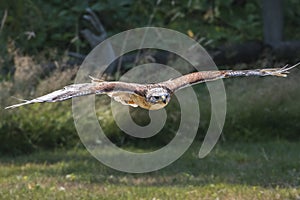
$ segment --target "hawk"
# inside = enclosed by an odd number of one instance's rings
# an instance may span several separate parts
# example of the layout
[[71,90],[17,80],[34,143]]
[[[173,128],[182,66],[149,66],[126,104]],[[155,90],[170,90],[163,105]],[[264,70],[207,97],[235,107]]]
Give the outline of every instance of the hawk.
[[28,104],[48,102],[57,102],[62,101],[76,97],[95,94],[106,94],[116,101],[126,105],[143,108],[149,110],[157,110],[165,107],[169,102],[173,94],[177,91],[183,88],[200,83],[226,78],[236,77],[259,76],[269,76],[286,77],[290,70],[300,64],[300,62],[290,67],[287,65],[281,68],[256,69],[252,70],[231,70],[209,71],[201,71],[188,74],[162,82],[150,84],[143,84],[131,83],[116,81],[105,81],[92,77],[90,83],[75,84],[63,87],[64,88],[45,95],[31,100],[26,100],[22,103],[6,107],[5,109],[14,108]]

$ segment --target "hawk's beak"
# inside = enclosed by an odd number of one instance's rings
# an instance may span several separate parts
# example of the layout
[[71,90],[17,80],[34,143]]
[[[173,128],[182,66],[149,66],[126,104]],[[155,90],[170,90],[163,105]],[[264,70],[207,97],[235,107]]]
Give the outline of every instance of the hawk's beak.
[[167,103],[167,99],[166,96],[162,96],[162,101],[165,105]]

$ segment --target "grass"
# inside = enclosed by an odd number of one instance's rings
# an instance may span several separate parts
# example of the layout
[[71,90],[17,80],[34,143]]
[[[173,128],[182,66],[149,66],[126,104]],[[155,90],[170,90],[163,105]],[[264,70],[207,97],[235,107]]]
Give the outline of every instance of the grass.
[[38,152],[33,154],[14,157],[0,157],[0,199],[252,199],[300,199],[300,153],[300,142],[273,141],[266,143],[219,143],[211,153],[205,159],[198,159],[197,155],[201,143],[196,142],[183,156],[171,165],[161,170],[145,174],[129,174],[116,171],[103,165],[95,159],[85,149],[75,149],[66,151],[60,150],[52,152],[48,151]]

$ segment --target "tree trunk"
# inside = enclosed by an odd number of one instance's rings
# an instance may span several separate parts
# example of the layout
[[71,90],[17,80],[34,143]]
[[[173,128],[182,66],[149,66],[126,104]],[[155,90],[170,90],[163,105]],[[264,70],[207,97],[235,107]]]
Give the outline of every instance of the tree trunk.
[[283,38],[283,15],[282,0],[263,0],[263,4],[262,8],[263,14],[263,19],[264,39],[264,43],[274,48],[275,47],[280,44]]

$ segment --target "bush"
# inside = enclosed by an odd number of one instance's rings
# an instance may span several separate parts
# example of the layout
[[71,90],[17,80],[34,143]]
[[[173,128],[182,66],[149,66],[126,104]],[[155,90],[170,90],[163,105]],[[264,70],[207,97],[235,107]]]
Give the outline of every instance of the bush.
[[76,145],[79,140],[74,127],[70,102],[64,102],[60,104],[39,104],[8,111],[1,111],[0,124],[0,137],[1,143],[0,148],[0,152],[12,154],[25,153],[31,152],[38,149],[51,149],[61,147],[70,147]]

